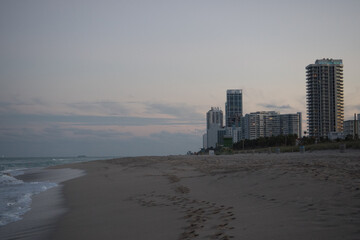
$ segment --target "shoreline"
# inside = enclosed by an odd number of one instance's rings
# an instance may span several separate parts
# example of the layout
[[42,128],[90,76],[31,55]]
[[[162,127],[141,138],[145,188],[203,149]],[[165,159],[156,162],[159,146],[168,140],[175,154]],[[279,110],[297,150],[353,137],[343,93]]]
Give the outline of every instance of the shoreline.
[[[310,153],[250,154],[210,156],[190,156],[138,157],[96,161],[51,167],[53,169],[73,168],[85,171],[86,175],[63,182],[61,190],[66,212],[57,216],[47,234],[34,239],[186,239],[330,239],[353,239],[360,238],[358,227],[360,223],[360,150],[347,150],[345,154],[334,151],[318,151]],[[40,214],[32,207],[31,213],[35,216]],[[34,205],[42,201],[35,197],[33,201]],[[49,193],[51,189],[38,195]]]
[[21,216],[22,219],[0,227],[0,239],[25,239],[29,240],[44,239],[49,239],[49,237],[54,230],[57,222],[66,211],[66,209],[62,189],[64,181],[84,175],[83,171],[74,169],[60,169],[56,170],[50,169],[37,168],[25,170],[24,174],[16,176],[16,178],[25,182],[53,182],[58,185],[42,192],[31,196],[31,206],[30,210]]

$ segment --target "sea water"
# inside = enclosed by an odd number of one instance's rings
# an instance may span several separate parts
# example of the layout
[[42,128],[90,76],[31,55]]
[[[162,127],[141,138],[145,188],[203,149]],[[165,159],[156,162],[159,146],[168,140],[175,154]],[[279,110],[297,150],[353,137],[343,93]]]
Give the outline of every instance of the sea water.
[[32,158],[0,158],[0,227],[12,222],[20,220],[23,214],[30,210],[31,204],[31,197],[36,194],[56,186],[57,184],[49,181],[37,182],[27,182],[17,179],[17,176],[24,174],[29,169],[38,168],[42,168],[70,163],[82,162],[103,159],[109,159],[115,157],[61,157],[53,158],[55,157]]

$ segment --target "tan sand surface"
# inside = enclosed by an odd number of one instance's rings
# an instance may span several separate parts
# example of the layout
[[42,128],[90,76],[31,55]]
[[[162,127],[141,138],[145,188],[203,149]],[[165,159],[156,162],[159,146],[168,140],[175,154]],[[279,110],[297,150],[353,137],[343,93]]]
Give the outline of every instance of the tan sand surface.
[[64,190],[65,200],[68,211],[60,220],[50,239],[154,239],[158,240],[185,239],[352,239],[360,239],[360,151],[349,151],[345,153],[334,151],[325,151],[309,153],[255,154],[245,154],[222,156],[180,156],[127,158],[76,164],[70,167],[86,170],[87,175],[65,182]]

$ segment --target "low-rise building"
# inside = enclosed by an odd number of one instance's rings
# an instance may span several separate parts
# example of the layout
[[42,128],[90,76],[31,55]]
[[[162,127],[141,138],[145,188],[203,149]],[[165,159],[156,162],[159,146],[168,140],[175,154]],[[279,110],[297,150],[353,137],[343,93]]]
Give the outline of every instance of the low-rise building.
[[328,139],[332,141],[334,141],[338,139],[345,139],[345,137],[344,132],[329,132],[328,135]]
[[346,120],[348,121],[344,121],[344,135],[345,137],[350,136],[353,138],[357,137],[358,139],[360,135],[360,128],[359,130],[360,124],[360,120]]

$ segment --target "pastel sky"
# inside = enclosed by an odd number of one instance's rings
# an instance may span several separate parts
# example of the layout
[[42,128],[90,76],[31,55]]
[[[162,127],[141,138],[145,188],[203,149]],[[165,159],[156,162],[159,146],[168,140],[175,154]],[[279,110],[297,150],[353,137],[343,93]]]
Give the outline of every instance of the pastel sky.
[[189,1],[116,1],[66,0],[60,1],[38,0],[24,1],[2,0],[0,4],[0,156],[74,156],[82,154],[97,156],[122,156],[184,154],[189,150],[198,151],[202,146],[202,135],[205,131],[205,114],[212,106],[224,109],[226,89],[243,89],[244,112],[275,110],[284,113],[302,112],[306,128],[305,67],[321,58],[342,58],[344,63],[345,119],[351,119],[354,113],[360,113],[360,1],[355,0],[251,1],[216,1],[206,0]]

